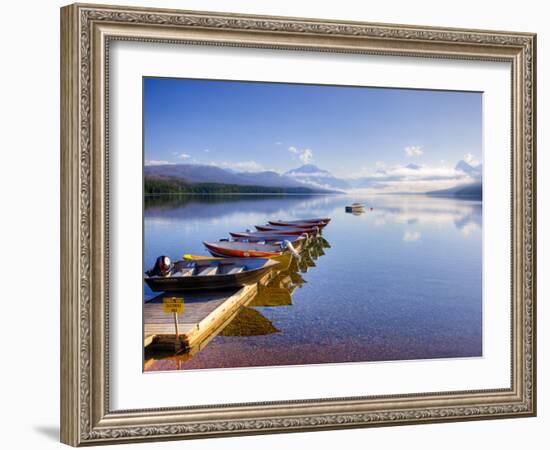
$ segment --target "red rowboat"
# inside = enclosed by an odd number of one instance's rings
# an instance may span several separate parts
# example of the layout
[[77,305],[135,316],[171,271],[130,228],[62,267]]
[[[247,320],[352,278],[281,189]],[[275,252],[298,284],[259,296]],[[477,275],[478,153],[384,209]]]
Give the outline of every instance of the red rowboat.
[[222,241],[220,242],[203,242],[204,245],[212,255],[222,257],[245,258],[270,258],[282,255],[286,250],[280,245],[262,244],[246,242],[228,242]]
[[302,235],[307,239],[308,234],[302,230],[299,230],[303,232],[299,234],[288,234],[283,231],[255,231],[233,232],[228,233],[234,238],[246,238],[256,240],[281,240],[286,239],[292,242],[294,240],[299,239]]

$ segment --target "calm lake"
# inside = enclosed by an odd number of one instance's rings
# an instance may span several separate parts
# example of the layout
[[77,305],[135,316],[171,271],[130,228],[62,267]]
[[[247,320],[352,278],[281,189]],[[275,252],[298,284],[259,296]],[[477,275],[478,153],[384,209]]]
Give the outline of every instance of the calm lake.
[[[149,365],[148,370],[192,369],[462,357],[482,356],[482,202],[412,195],[363,197],[340,195],[182,195],[146,197],[144,220],[144,268],[151,268],[157,256],[165,254],[173,260],[180,259],[184,253],[208,254],[201,243],[227,237],[229,231],[241,231],[270,220],[316,217],[331,217],[333,221],[324,229],[322,241],[308,250],[300,260],[271,283],[198,353],[187,359],[161,358]],[[359,215],[346,214],[344,206],[359,200],[367,205],[366,213]],[[157,295],[144,286],[145,302]]]

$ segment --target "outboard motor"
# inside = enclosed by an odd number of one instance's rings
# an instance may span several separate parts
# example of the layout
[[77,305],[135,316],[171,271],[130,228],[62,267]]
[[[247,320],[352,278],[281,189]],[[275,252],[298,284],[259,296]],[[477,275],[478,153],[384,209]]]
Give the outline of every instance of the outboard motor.
[[284,240],[282,245],[283,249],[287,249],[297,258],[301,257],[300,256],[299,254],[293,246],[291,242],[287,240]]
[[147,272],[147,276],[167,276],[169,273],[172,266],[171,259],[167,256],[162,255],[158,257],[153,268]]

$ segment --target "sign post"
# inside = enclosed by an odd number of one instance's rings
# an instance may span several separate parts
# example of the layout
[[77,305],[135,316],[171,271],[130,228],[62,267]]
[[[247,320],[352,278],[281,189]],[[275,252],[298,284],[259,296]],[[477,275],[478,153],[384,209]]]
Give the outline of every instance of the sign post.
[[178,313],[183,314],[184,310],[184,299],[181,297],[169,297],[163,299],[163,309],[166,314],[173,314],[175,328],[176,344],[176,349],[177,351],[180,343],[179,334]]

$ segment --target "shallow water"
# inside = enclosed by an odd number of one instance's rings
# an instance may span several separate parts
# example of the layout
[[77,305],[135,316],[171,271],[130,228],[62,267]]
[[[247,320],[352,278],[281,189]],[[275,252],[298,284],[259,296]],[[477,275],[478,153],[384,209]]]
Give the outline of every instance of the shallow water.
[[[482,356],[482,203],[475,201],[419,196],[376,196],[359,198],[340,195],[318,196],[232,195],[155,196],[146,198],[144,224],[144,267],[152,267],[157,256],[164,254],[179,260],[184,253],[207,254],[201,242],[227,237],[229,231],[239,231],[270,220],[328,216],[333,219],[323,232],[325,242],[311,248],[298,264],[280,275],[245,308],[201,351],[191,357],[160,359],[148,366],[148,370],[188,369],[416,359]],[[343,207],[356,201],[367,203],[366,213],[359,215],[346,214]],[[156,295],[144,286],[144,299],[148,300]]]

